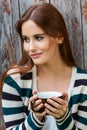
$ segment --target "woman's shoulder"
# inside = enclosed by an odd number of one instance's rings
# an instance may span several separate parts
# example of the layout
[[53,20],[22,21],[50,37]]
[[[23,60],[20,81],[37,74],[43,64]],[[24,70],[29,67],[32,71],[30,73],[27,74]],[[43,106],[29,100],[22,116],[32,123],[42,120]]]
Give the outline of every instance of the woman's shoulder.
[[7,71],[7,75],[15,74],[19,72],[21,70],[18,68],[12,67],[14,68],[12,68]]
[[4,83],[12,86],[12,84],[20,86],[20,87],[24,85],[25,86],[27,86],[27,84],[31,84],[32,78],[33,78],[33,74],[32,70],[28,71],[24,73],[21,73],[20,68],[11,68],[7,73],[7,75],[4,80]]
[[[30,78],[32,78],[31,75],[32,77],[32,72],[26,72],[25,74],[21,74],[19,71],[19,69],[15,68],[13,68],[9,70],[7,75],[5,79],[4,80],[4,84],[3,88],[7,90],[8,92],[7,88],[10,90],[14,90],[14,89],[18,91],[20,93],[21,91],[21,94],[23,89],[29,90],[27,89],[30,88],[31,88],[32,84],[31,80],[33,80]],[[31,79],[30,81],[29,79],[30,79]]]
[[18,82],[20,79],[20,74],[17,69],[18,68],[11,68],[13,69],[9,69],[4,80],[4,83],[9,84],[9,85],[13,83],[14,82]]
[[20,78],[21,79],[28,79],[32,78],[32,69],[28,70],[28,69],[25,68],[27,67],[19,66],[15,66],[11,68],[7,71],[7,76],[5,77],[12,77],[14,79],[16,77]]

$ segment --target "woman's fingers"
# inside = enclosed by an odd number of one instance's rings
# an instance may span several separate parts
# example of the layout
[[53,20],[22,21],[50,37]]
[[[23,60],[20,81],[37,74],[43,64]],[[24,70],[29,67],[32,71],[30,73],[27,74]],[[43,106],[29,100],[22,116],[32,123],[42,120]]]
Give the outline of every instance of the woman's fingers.
[[40,121],[43,119],[46,114],[46,111],[45,111],[41,113],[40,114],[40,109],[43,108],[43,104],[41,99],[38,99],[37,95],[37,91],[33,91],[32,95],[33,93],[33,95],[30,99],[29,101],[30,107],[32,111],[35,115]]
[[63,117],[66,113],[68,108],[68,97],[66,93],[63,94],[63,100],[62,98],[52,97],[51,99],[47,99],[47,103],[45,103],[45,108],[47,109],[45,109],[47,113],[55,117],[55,118],[59,118]]
[[58,118],[62,118],[66,113],[64,115],[63,111],[60,110],[56,113],[52,113],[54,112],[47,109],[45,109],[45,110],[47,114],[52,116],[58,119]]
[[45,111],[41,113],[37,112],[34,112],[37,117],[42,117],[46,115],[46,111]]
[[30,104],[34,102],[34,101],[38,99],[37,95],[32,96],[29,100]]
[[33,91],[32,93],[33,95],[38,93],[36,92],[38,91]]
[[35,113],[37,111],[38,112],[43,106],[43,105],[42,101],[35,101],[38,103],[35,103],[34,108]]

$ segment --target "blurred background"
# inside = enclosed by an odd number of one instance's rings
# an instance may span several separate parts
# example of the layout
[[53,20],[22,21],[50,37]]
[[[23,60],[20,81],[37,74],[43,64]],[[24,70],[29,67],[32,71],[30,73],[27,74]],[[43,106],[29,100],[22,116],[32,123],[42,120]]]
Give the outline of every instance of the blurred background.
[[[87,11],[87,0],[0,0],[0,78],[1,76],[1,75],[6,69],[15,64],[17,64],[21,57],[22,52],[22,48],[20,43],[20,39],[15,29],[15,24],[16,22],[27,9],[29,6],[37,4],[46,3],[50,3],[54,5],[60,11],[63,16],[65,20],[68,31],[69,36],[72,50],[77,66],[85,70],[87,70]],[[1,105],[1,101],[0,103],[0,130],[5,130],[5,126],[4,124],[2,110]],[[1,99],[1,94],[0,96],[0,101]]]

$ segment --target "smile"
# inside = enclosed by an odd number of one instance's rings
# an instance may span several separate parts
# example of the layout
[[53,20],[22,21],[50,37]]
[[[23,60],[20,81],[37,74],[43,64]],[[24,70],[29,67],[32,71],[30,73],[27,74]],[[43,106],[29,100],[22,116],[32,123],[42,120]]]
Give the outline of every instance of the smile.
[[32,59],[33,57],[35,59],[40,57],[42,53],[35,53],[30,55]]

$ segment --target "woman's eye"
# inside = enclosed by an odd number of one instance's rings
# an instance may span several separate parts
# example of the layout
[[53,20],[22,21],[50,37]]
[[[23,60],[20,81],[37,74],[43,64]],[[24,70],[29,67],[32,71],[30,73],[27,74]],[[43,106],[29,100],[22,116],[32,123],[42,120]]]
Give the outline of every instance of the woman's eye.
[[22,37],[23,42],[29,43],[30,41],[30,39],[26,37]]
[[39,41],[43,39],[45,37],[39,36],[35,36],[35,39]]

